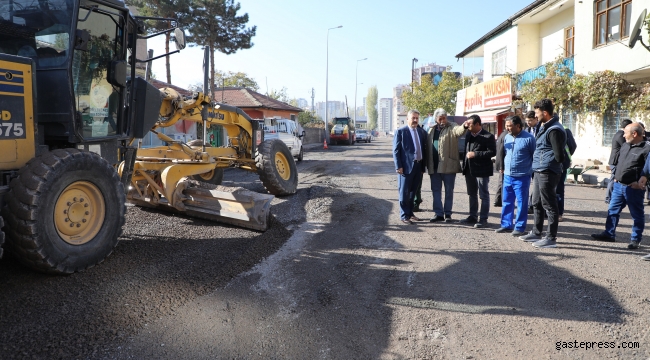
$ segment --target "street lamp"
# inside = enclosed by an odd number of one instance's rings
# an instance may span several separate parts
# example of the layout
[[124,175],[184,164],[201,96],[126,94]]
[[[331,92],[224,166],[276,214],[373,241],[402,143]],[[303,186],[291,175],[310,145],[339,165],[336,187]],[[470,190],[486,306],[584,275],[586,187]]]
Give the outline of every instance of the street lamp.
[[327,54],[326,63],[326,105],[325,103],[326,110],[324,122],[325,124],[325,138],[327,143],[329,143],[328,121],[328,67],[328,63],[329,55],[328,57],[329,49],[328,51],[329,43],[329,31],[333,29],[343,28],[341,24],[339,26],[331,28],[328,29],[327,34],[327,49],[326,56]]
[[357,85],[358,85],[357,81],[358,67],[358,63],[361,61],[367,60],[367,58],[362,59],[358,60],[357,61],[356,65],[355,78],[355,98],[354,117],[354,122],[356,126],[357,107]]
[[414,81],[415,83],[414,76],[414,67],[416,62],[417,64],[418,60],[417,58],[413,58],[412,61],[412,79],[411,86],[413,86]]

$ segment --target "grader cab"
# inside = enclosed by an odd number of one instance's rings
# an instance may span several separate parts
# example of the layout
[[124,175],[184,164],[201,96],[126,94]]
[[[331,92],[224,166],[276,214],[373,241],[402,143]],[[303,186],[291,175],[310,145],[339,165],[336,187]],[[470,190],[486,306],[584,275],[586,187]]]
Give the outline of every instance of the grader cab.
[[[214,175],[227,166],[257,172],[271,194],[284,195],[295,192],[297,185],[296,167],[286,148],[255,137],[254,122],[235,109],[218,110],[207,95],[200,93],[188,100],[157,89],[136,75],[136,63],[157,59],[136,60],[137,40],[161,34],[143,35],[142,21],[152,19],[134,17],[121,0],[6,0],[0,7],[0,192],[0,243],[20,261],[31,268],[47,273],[66,274],[85,269],[99,263],[109,255],[117,243],[125,219],[126,201],[226,222],[265,231],[272,196],[233,189],[192,187],[191,177],[214,182]],[[195,117],[202,113],[201,120],[208,127],[210,110],[228,130],[230,143],[224,148],[186,145],[166,138],[155,130],[184,117]],[[138,149],[133,145],[151,129],[168,144],[158,149]],[[183,32],[173,27],[179,50],[185,46]]]

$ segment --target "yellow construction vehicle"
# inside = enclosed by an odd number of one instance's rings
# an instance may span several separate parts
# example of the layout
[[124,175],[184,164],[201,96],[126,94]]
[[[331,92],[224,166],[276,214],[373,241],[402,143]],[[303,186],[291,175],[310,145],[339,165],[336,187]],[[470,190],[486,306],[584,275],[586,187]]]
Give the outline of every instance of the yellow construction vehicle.
[[[296,167],[287,148],[276,142],[264,142],[261,127],[237,109],[212,104],[207,96],[200,93],[190,99],[183,99],[169,90],[160,91],[136,75],[136,63],[145,62],[135,58],[137,40],[164,33],[145,36],[142,21],[152,19],[134,17],[121,0],[8,0],[0,14],[0,206],[2,210],[0,221],[0,243],[20,261],[31,268],[47,273],[66,274],[85,269],[100,262],[110,254],[117,243],[125,219],[126,201],[228,222],[261,230],[265,229],[271,195],[256,194],[241,190],[192,188],[185,177],[192,176],[215,183],[215,175],[223,167],[236,167],[257,172],[271,194],[283,195],[295,192],[297,185]],[[195,119],[200,114],[204,126],[223,125],[227,129],[229,142],[225,148],[212,148],[178,143],[155,131],[182,118]],[[138,149],[134,144],[152,128],[167,145],[152,149]],[[182,30],[172,28],[180,51],[185,45]]]
[[[171,88],[162,88],[163,102],[158,123],[152,128],[152,132],[167,145],[158,147],[138,149],[131,179],[131,185],[127,195],[127,200],[137,205],[181,212],[202,218],[211,219],[257,230],[267,230],[270,213],[270,203],[273,197],[242,189],[237,190],[220,188],[210,190],[192,183],[192,179],[217,185],[221,182],[224,168],[237,168],[257,173],[268,192],[273,195],[289,195],[296,191],[298,179],[295,163],[290,151],[280,139],[264,141],[263,122],[252,119],[240,109],[224,104],[212,104],[209,98],[202,93],[198,93],[186,100]],[[201,140],[188,144],[174,140],[159,131],[160,128],[172,126],[179,120],[189,120],[204,124],[204,129],[221,125],[226,133],[227,145],[223,147],[205,146]],[[123,173],[124,162],[120,167],[120,174]]]

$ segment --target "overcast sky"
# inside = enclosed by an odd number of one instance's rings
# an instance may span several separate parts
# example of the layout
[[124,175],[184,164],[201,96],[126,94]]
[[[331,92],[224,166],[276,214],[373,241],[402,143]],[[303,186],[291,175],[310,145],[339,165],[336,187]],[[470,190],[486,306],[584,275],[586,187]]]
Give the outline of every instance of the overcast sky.
[[[369,58],[358,63],[358,87],[358,104],[366,94],[369,86],[378,86],[379,97],[392,97],[392,88],[397,85],[409,83],[412,58],[419,60],[416,66],[431,62],[453,66],[454,71],[462,71],[462,63],[454,57],[460,52],[515,13],[530,4],[533,0],[503,0],[492,2],[473,0],[421,0],[380,0],[376,1],[344,0],[317,1],[311,0],[241,0],[241,13],[249,13],[249,25],[257,25],[257,34],[253,39],[254,47],[229,55],[215,53],[215,68],[225,71],[243,71],[258,82],[261,94],[276,89],[286,88],[290,97],[310,99],[314,87],[316,102],[325,100],[327,29],[341,25],[340,29],[329,30],[329,100],[344,101],[346,94],[351,107],[354,102],[355,84],[355,71],[358,59]],[[172,84],[183,87],[202,82],[202,52],[199,47],[189,48],[171,57]],[[157,79],[166,80],[164,58],[154,61],[153,70]],[[164,53],[164,37],[149,40],[148,46],[157,55]],[[465,74],[482,69],[482,60],[473,61],[468,58],[465,62]]]

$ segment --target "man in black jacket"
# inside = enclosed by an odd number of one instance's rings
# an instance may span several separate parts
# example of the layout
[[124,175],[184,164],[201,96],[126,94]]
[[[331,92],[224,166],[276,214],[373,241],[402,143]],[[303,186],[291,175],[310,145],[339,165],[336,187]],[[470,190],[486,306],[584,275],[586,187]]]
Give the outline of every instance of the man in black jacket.
[[[566,144],[566,134],[565,130],[554,113],[554,105],[550,99],[542,99],[534,104],[536,117],[541,123],[539,130],[536,135],[536,148],[533,158],[533,199],[535,226],[529,234],[520,237],[523,241],[532,242],[534,247],[543,248],[555,248],[558,226],[558,206],[556,194],[557,185],[562,175]],[[545,214],[548,214],[548,229],[545,237],[542,236]]]
[[[486,226],[489,212],[489,177],[493,175],[493,164],[491,159],[496,153],[496,143],[494,135],[483,129],[479,115],[472,115],[467,119],[471,122],[466,137],[465,152],[466,154],[462,164],[462,172],[465,176],[467,188],[467,193],[469,196],[469,217],[461,221],[461,223],[472,224],[477,228]],[[479,195],[481,200],[480,217],[478,211],[478,199]]]
[[572,160],[572,156],[575,152],[577,148],[577,144],[570,129],[565,126],[566,138],[567,143],[565,147],[565,158],[563,164],[563,172],[560,180],[556,188],[556,195],[558,203],[558,212],[559,214],[558,219],[559,223],[563,221],[564,208],[565,183],[568,171],[571,166]]
[[505,154],[504,147],[504,143],[505,137],[509,132],[505,129],[509,128],[507,124],[511,120],[507,119],[504,126],[504,130],[499,136],[496,141],[496,146],[495,169],[499,172],[498,177],[498,185],[497,190],[495,196],[494,207],[502,207],[502,194],[504,162]]
[[610,157],[608,163],[611,169],[611,173],[608,184],[607,189],[605,200],[606,203],[609,204],[611,197],[614,184],[614,180],[616,168],[618,161],[620,149],[625,142],[624,134],[624,130],[626,126],[633,122],[629,119],[625,119],[621,121],[621,129],[615,133],[612,139],[612,148],[610,153]]

